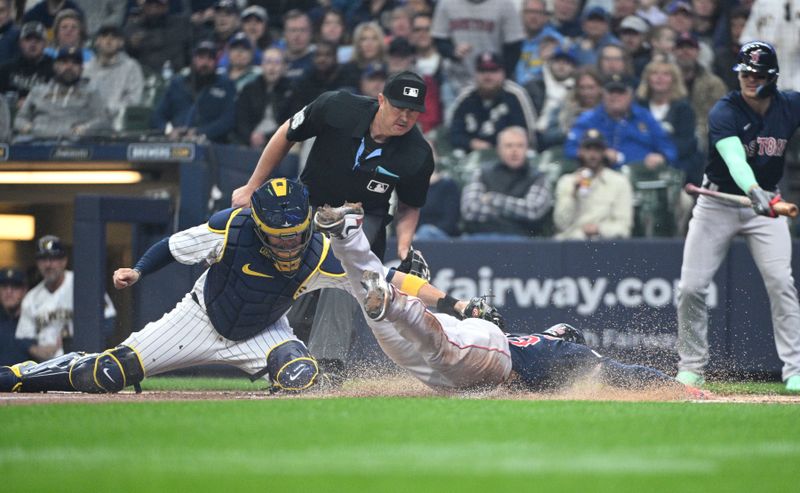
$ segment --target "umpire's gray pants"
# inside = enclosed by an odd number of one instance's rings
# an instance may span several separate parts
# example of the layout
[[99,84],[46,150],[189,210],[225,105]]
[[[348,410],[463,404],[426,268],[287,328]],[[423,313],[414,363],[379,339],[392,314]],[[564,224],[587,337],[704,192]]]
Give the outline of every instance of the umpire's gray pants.
[[770,302],[774,335],[777,352],[783,363],[782,376],[784,380],[791,376],[800,374],[800,306],[791,270],[792,245],[786,217],[771,218],[756,215],[751,208],[728,205],[710,197],[700,196],[694,209],[685,244],[677,296],[679,369],[702,374],[709,360],[708,343],[708,315],[706,299],[709,284],[727,253],[731,242],[736,235],[743,236],[765,283]]
[[[367,354],[353,355],[351,349],[353,344],[365,343],[357,340],[366,336],[375,341],[365,319],[358,302],[351,294],[339,289],[322,289],[317,303],[308,345],[310,352],[317,358],[338,360],[342,362],[350,362],[355,359],[367,359],[373,363],[388,362],[376,343],[370,341],[374,347],[372,352],[365,348],[358,348],[362,351],[366,350]],[[366,214],[362,228],[370,244],[375,243],[381,235],[385,235],[384,217]]]

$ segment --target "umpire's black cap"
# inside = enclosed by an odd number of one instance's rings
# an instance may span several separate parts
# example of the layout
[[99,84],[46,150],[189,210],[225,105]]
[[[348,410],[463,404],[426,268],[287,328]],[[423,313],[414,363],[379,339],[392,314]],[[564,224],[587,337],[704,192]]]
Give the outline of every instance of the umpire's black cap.
[[66,250],[60,238],[53,235],[45,235],[37,240],[37,250],[35,255],[37,259],[50,258],[62,258],[67,256]]
[[26,278],[25,274],[22,270],[12,267],[4,267],[0,269],[0,285],[5,285],[26,286]]
[[383,94],[393,106],[400,108],[406,108],[424,113],[425,109],[426,84],[422,78],[416,73],[409,71],[404,71],[392,75],[388,78],[384,86]]

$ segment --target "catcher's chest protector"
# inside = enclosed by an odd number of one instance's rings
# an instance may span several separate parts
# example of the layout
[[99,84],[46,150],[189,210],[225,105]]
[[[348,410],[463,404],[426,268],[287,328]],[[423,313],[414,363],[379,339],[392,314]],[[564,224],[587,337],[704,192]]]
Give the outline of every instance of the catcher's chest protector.
[[209,317],[216,331],[228,339],[237,341],[249,338],[276,322],[291,306],[296,291],[314,272],[321,260],[323,242],[320,234],[314,234],[301,263],[299,270],[291,277],[286,277],[276,269],[270,259],[258,252],[262,246],[255,233],[249,211],[241,211],[228,227],[227,241],[222,259],[211,267],[208,273],[204,290],[204,300]]

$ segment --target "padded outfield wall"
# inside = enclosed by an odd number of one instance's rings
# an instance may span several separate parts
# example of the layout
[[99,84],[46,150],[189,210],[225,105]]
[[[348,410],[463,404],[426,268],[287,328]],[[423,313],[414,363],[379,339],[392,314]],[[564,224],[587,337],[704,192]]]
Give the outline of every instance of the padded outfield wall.
[[[678,358],[674,350],[677,334],[675,299],[684,241],[675,239],[654,240],[636,239],[613,242],[559,242],[544,240],[508,242],[462,240],[418,243],[414,246],[423,251],[432,268],[433,283],[459,299],[491,293],[493,302],[506,316],[510,331],[520,332],[541,330],[555,323],[565,321],[583,329],[591,346],[600,352],[630,361],[650,364],[671,371]],[[779,375],[781,364],[774,347],[768,298],[759,274],[743,241],[736,241],[709,289],[711,370]],[[201,269],[175,265],[144,279],[137,291],[138,319],[141,323],[158,318],[186,293]],[[800,270],[800,263],[795,256],[794,271]],[[386,251],[395,252],[391,243]]]

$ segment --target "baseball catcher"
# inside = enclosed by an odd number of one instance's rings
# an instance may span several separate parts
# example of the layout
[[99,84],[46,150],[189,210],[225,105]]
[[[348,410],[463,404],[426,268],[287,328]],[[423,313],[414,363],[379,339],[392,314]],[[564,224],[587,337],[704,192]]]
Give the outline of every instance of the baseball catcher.
[[[338,208],[324,207],[319,209],[314,217],[317,230],[330,233],[333,251],[341,262],[354,294],[361,302],[371,328],[383,350],[392,360],[430,387],[442,390],[461,390],[490,387],[505,384],[530,390],[549,390],[568,385],[578,378],[594,373],[605,384],[628,389],[674,388],[678,390],[689,389],[690,395],[701,396],[696,389],[686,387],[659,371],[645,366],[627,365],[602,356],[586,346],[584,338],[580,331],[566,324],[559,324],[539,333],[525,334],[507,334],[502,329],[504,324],[499,312],[480,297],[470,301],[456,300],[419,277],[392,270],[386,275],[382,264],[372,252],[360,227],[362,211],[360,204],[346,204]],[[425,307],[434,305],[440,313],[434,314]]]
[[295,337],[285,315],[294,301],[303,293],[324,287],[350,289],[341,266],[331,253],[329,239],[313,231],[307,191],[299,182],[280,178],[270,180],[252,195],[249,207],[227,209],[213,215],[207,223],[176,233],[152,246],[133,267],[117,269],[113,277],[116,289],[123,289],[133,285],[142,277],[174,261],[186,264],[209,263],[209,267],[172,311],[129,336],[121,345],[99,354],[72,353],[38,364],[30,362],[0,368],[0,391],[29,392],[49,391],[117,392],[128,386],[137,386],[145,377],[181,368],[211,363],[223,363],[238,367],[250,375],[253,381],[265,376],[275,389],[298,391],[310,388],[318,379],[318,365],[303,343]]

